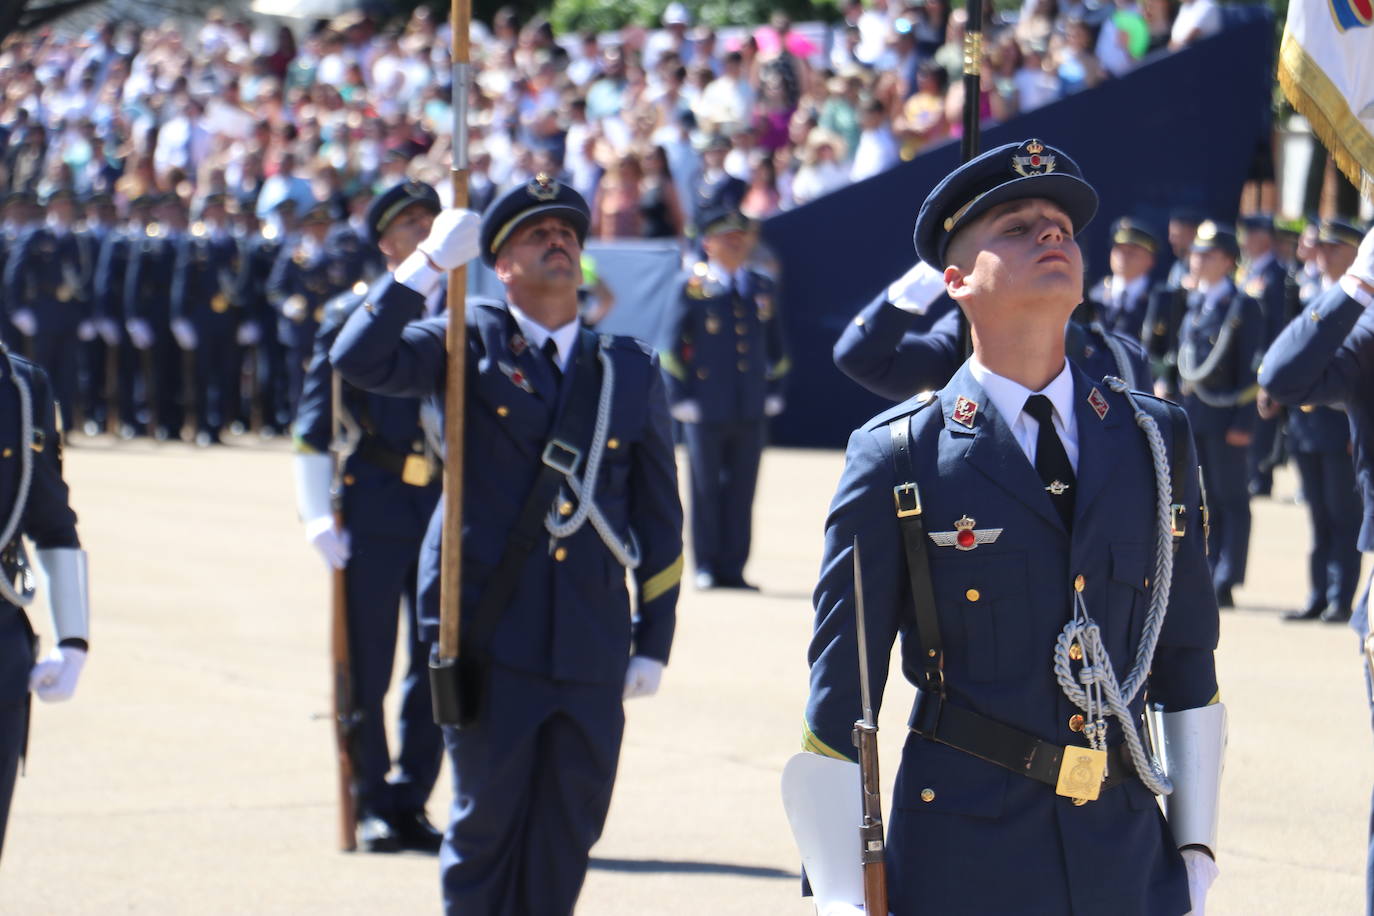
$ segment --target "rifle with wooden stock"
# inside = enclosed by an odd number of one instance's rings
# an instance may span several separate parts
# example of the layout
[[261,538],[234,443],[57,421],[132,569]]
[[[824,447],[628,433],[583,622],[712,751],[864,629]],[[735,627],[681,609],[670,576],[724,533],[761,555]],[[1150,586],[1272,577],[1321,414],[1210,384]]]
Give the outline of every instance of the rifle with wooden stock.
[[[351,647],[349,634],[345,568],[334,568],[331,574],[331,680],[339,780],[340,849],[352,852],[356,847],[356,788],[353,741],[358,719],[353,690]],[[336,370],[331,372],[331,412],[334,436],[330,446],[333,463],[330,498],[335,529],[344,531],[344,467],[358,440],[357,431],[350,428],[342,401],[342,379]]]
[[859,757],[862,805],[862,818],[860,830],[865,909],[868,914],[888,914],[885,860],[885,845],[879,772],[878,729],[871,702],[859,540],[856,534],[853,543],[853,568],[860,685],[863,715],[854,725],[852,735]]

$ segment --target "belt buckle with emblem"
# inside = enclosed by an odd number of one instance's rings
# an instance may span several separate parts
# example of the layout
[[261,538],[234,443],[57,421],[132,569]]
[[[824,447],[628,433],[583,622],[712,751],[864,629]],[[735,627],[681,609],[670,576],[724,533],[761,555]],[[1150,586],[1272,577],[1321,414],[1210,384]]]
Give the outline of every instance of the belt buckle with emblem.
[[1098,799],[1105,776],[1107,755],[1105,751],[1085,747],[1067,746],[1064,751],[1055,793],[1072,799],[1075,805],[1081,805]]
[[408,454],[405,459],[400,477],[404,483],[412,486],[423,487],[429,484],[431,476],[431,471],[428,459],[423,454]]

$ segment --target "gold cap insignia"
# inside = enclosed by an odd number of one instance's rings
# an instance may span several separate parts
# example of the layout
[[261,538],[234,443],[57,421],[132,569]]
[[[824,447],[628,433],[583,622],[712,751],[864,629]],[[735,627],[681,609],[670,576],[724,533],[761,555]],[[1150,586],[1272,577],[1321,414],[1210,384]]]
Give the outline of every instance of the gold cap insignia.
[[1218,230],[1217,224],[1209,219],[1198,226],[1196,234],[1196,239],[1202,241],[1210,241],[1216,238]]
[[1046,174],[1056,171],[1056,157],[1045,153],[1046,147],[1042,142],[1036,139],[1032,139],[1025,142],[1012,158],[1012,167],[1015,172],[1023,177],[1029,177]]
[[536,200],[543,201],[550,201],[556,199],[560,190],[559,183],[546,173],[540,172],[529,181],[526,187],[527,193]]

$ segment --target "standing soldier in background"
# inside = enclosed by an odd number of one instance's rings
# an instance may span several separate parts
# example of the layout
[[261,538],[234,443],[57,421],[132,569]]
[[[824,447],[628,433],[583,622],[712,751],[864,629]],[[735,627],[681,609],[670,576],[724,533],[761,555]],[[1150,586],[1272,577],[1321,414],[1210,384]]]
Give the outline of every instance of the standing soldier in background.
[[[1350,425],[1345,409],[1319,404],[1295,405],[1287,411],[1288,443],[1299,473],[1302,495],[1309,514],[1311,545],[1309,555],[1309,596],[1303,609],[1284,613],[1285,620],[1343,623],[1350,619],[1360,571],[1360,507],[1352,497],[1358,490],[1351,453]],[[1355,226],[1340,220],[1321,221],[1314,255],[1321,272],[1321,281],[1303,286],[1301,312],[1311,308],[1352,267],[1362,235]],[[1263,413],[1276,418],[1279,412],[1266,392],[1261,392]]]
[[145,195],[130,201],[128,222],[107,234],[97,260],[92,315],[97,331],[105,346],[107,359],[116,361],[114,391],[110,391],[102,378],[101,385],[106,388],[106,397],[117,403],[120,439],[129,439],[149,433],[148,400],[141,378],[139,352],[134,346],[128,328],[129,315],[125,301],[128,268],[133,254],[147,236],[154,202],[153,198]]
[[14,191],[4,197],[3,220],[0,224],[0,339],[13,350],[20,346],[22,338],[18,330],[11,322],[16,307],[4,279],[9,255],[17,246],[21,237],[27,233],[32,226],[36,205],[32,194],[24,191]]
[[139,362],[139,375],[143,382],[143,399],[151,410],[150,429],[157,440],[179,439],[184,421],[182,360],[171,331],[171,286],[176,261],[177,247],[185,230],[185,216],[181,202],[174,195],[166,194],[157,198],[154,209],[156,220],[148,224],[141,238],[135,239],[131,247],[124,294],[125,326]]
[[[462,652],[480,684],[475,722],[443,729],[454,777],[454,800],[440,860],[445,908],[455,916],[572,912],[610,803],[624,727],[623,699],[655,693],[672,643],[681,568],[681,512],[663,381],[651,351],[632,338],[604,336],[579,328],[577,305],[579,258],[589,223],[589,208],[578,193],[541,173],[497,198],[481,220],[469,210],[448,210],[437,218],[429,236],[351,315],[329,355],[346,380],[378,393],[443,401],[448,368],[447,315],[407,325],[449,271],[480,255],[505,286],[507,300],[470,304],[466,326],[463,507]],[[441,538],[460,535],[443,530],[441,508],[431,520],[421,555],[421,637],[429,643],[437,637]]]
[[1133,341],[1141,340],[1151,293],[1151,276],[1154,269],[1159,243],[1154,233],[1139,220],[1122,216],[1113,225],[1111,231],[1112,246],[1109,256],[1110,272],[1089,292],[1088,299],[1093,307],[1093,315],[1107,331],[1121,334]]
[[[1259,380],[1275,400],[1288,405],[1312,404],[1343,405],[1350,419],[1356,480],[1359,485],[1364,515],[1357,544],[1363,552],[1374,552],[1374,228],[1369,230],[1360,244],[1353,263],[1338,280],[1305,306],[1302,314],[1287,325],[1265,355]],[[1369,615],[1370,588],[1367,584],[1349,622],[1361,641],[1367,698],[1374,713],[1374,693],[1370,692],[1374,671],[1374,643],[1370,639]],[[1374,815],[1372,811],[1367,856],[1367,912],[1374,913]]]
[[752,512],[760,460],[766,440],[766,419],[783,411],[783,380],[790,367],[777,312],[773,279],[745,267],[754,243],[753,230],[734,202],[705,209],[698,220],[707,260],[694,266],[667,321],[669,334],[660,356],[667,379],[670,412],[682,425],[689,456],[692,543],[697,588],[754,589],[742,576],[751,544]]
[[1257,395],[1256,372],[1267,324],[1258,302],[1238,290],[1233,280],[1239,255],[1238,241],[1232,229],[1207,221],[1199,225],[1190,256],[1190,276],[1196,285],[1187,294],[1187,309],[1179,332],[1177,366],[1182,402],[1192,424],[1210,512],[1208,554],[1218,606],[1234,607],[1232,589],[1245,579],[1251,523],[1248,482],[1248,456],[1258,415],[1254,404]]
[[[429,822],[424,808],[438,776],[443,750],[441,734],[432,717],[427,645],[418,636],[417,579],[421,543],[441,492],[441,478],[429,431],[421,425],[421,401],[370,394],[342,381],[342,417],[334,416],[329,348],[348,317],[366,300],[367,287],[363,286],[329,301],[305,381],[294,428],[297,508],[308,539],[331,568],[345,570],[348,645],[356,721],[352,742],[359,840],[367,852],[390,852],[405,848],[437,853],[443,836]],[[426,236],[441,204],[431,186],[407,182],[376,196],[368,212],[369,240],[385,253],[389,270],[396,269]],[[408,666],[402,688],[394,780],[386,779],[392,767],[382,704],[391,681],[398,631],[398,607],[406,622]],[[330,498],[336,425],[341,423],[361,435],[343,467],[343,531],[335,528]]]
[[[268,294],[268,283],[283,249],[294,234],[296,205],[291,198],[283,198],[255,231],[245,235],[242,241],[241,269],[237,300],[245,311],[246,327],[255,327],[257,332],[244,332],[255,339],[255,364],[251,368],[258,384],[256,408],[261,415],[259,432],[265,439],[283,433],[290,423],[286,400],[287,389],[283,319]],[[244,217],[252,221],[252,208],[244,207]]]
[[[79,541],[67,486],[62,477],[61,435],[57,425],[57,409],[44,372],[35,365],[0,349],[0,484],[0,525],[4,542],[0,547],[0,843],[2,847],[18,766],[27,746],[31,691],[46,703],[68,700],[75,691],[89,647],[86,558]],[[53,647],[38,660],[37,640],[24,609],[33,599],[33,590],[13,583],[27,583],[31,574],[23,538],[29,538],[36,548],[37,566],[43,574],[52,620]],[[27,426],[29,442],[22,438]]]
[[[1289,309],[1290,282],[1288,272],[1275,255],[1274,219],[1269,214],[1254,214],[1240,218],[1238,223],[1242,255],[1239,287],[1259,304],[1265,321],[1262,350],[1269,346],[1287,322]],[[1281,447],[1279,440],[1280,420],[1260,418],[1256,424],[1248,459],[1248,489],[1252,496],[1267,496],[1271,494],[1273,468],[1278,464],[1276,450]]]
[[77,235],[88,248],[92,265],[85,294],[88,305],[85,316],[77,328],[80,352],[78,385],[84,433],[89,436],[97,435],[106,429],[113,411],[112,392],[107,390],[107,360],[111,359],[108,345],[99,333],[97,293],[97,281],[102,253],[106,242],[118,229],[118,216],[112,196],[107,192],[95,192],[85,199],[85,220]]
[[1190,250],[1202,218],[1193,210],[1179,209],[1171,214],[1167,227],[1167,240],[1175,260],[1169,270],[1166,282],[1152,289],[1141,339],[1150,360],[1157,394],[1177,400],[1178,396],[1176,364],[1179,331],[1187,308],[1188,295],[1192,280],[1189,273]]
[[332,219],[328,203],[319,203],[302,216],[300,232],[282,248],[267,282],[266,294],[280,314],[281,340],[284,348],[286,393],[288,416],[296,411],[305,373],[313,353],[316,332],[323,318],[325,302],[347,288],[348,265],[329,251],[328,243]]
[[48,373],[61,414],[63,431],[70,429],[77,392],[78,361],[77,327],[88,318],[89,304],[85,299],[97,255],[88,239],[79,237],[75,230],[76,201],[71,189],[62,188],[52,191],[44,201],[47,212],[45,223],[24,234],[10,250],[4,274],[4,285],[9,302],[11,322],[20,334],[21,349]]
[[237,339],[243,311],[235,299],[240,260],[238,243],[229,232],[224,196],[214,192],[201,200],[199,218],[179,243],[172,285],[171,330],[182,350],[193,354],[196,445],[204,446],[220,443],[222,430],[237,417],[241,376]]

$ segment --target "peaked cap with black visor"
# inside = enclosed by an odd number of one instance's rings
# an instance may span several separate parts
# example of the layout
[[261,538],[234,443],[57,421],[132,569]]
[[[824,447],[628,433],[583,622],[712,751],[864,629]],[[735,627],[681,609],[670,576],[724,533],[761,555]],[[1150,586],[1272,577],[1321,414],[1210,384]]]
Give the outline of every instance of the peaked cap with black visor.
[[1031,198],[1046,198],[1062,208],[1069,218],[1075,235],[1080,234],[1096,212],[1098,204],[1097,192],[1084,180],[1078,166],[1067,154],[1036,139],[1007,144],[984,152],[953,171],[934,188],[922,204],[915,224],[914,243],[920,259],[939,269],[946,267],[946,251],[953,235],[993,207],[1009,201]]
[[494,266],[498,250],[520,226],[532,219],[549,215],[558,217],[569,223],[577,235],[580,244],[585,244],[590,222],[590,211],[585,199],[574,189],[541,172],[525,183],[514,187],[495,199],[488,207],[483,215],[480,236],[482,260],[489,266]]

